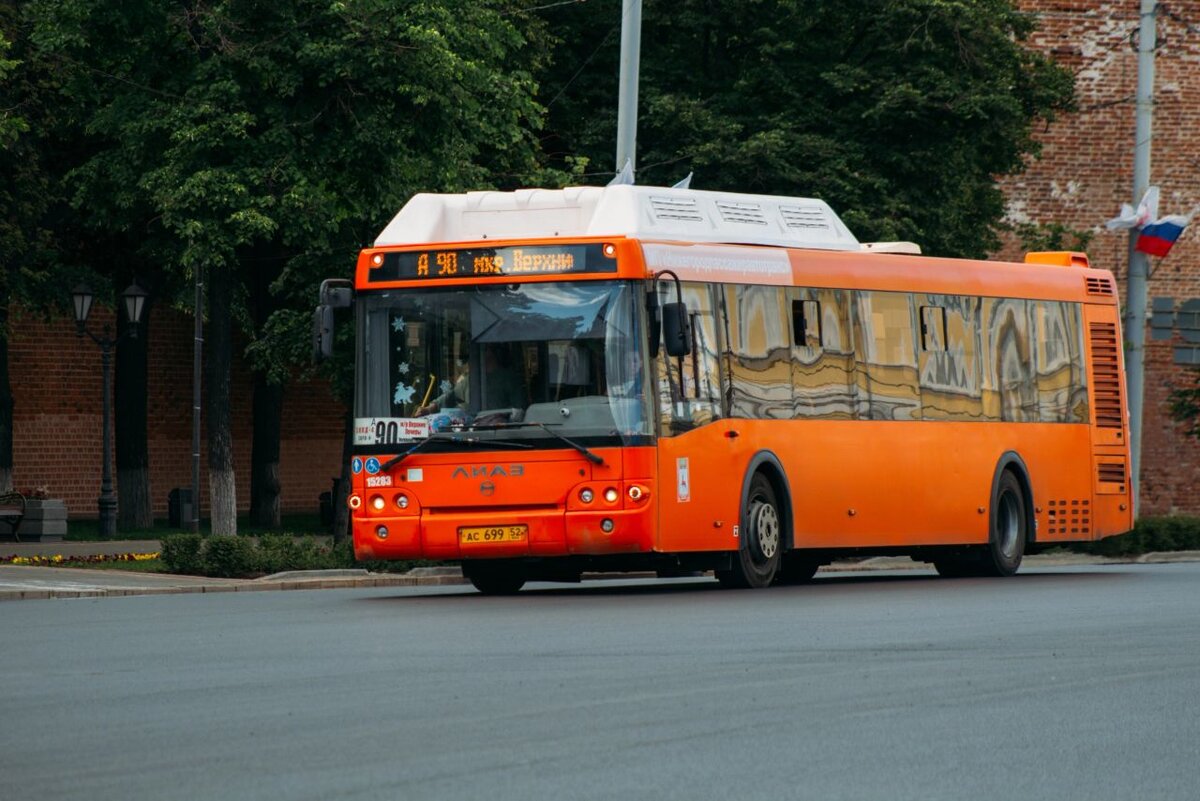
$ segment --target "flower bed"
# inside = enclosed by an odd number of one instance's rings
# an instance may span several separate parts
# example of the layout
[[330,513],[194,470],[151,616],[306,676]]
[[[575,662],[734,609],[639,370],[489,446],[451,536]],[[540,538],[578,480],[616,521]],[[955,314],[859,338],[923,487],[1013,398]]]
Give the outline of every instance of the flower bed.
[[45,556],[22,556],[16,555],[0,556],[0,564],[6,564],[28,566],[82,566],[121,562],[143,562],[160,559],[160,552],[151,553],[127,553],[104,555],[72,556],[57,555]]

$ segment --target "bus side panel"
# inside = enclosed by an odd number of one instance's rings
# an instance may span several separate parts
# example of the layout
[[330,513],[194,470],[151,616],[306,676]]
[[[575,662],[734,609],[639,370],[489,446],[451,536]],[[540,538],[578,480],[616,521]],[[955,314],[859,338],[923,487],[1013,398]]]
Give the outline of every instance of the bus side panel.
[[659,521],[656,549],[665,552],[736,550],[738,545],[737,531],[742,480],[749,455],[744,437],[731,437],[729,432],[742,429],[743,420],[719,420],[686,433],[659,439],[658,499]]
[[831,421],[812,420],[788,423],[785,436],[775,436],[771,445],[782,458],[790,478],[796,506],[796,547],[829,548],[984,543],[987,539],[991,486],[996,466],[1005,452],[1016,452],[1028,468],[1035,508],[1045,497],[1078,502],[1090,498],[1089,468],[1085,460],[1068,458],[1067,454],[1088,452],[1088,429],[1085,425],[986,423],[969,422]]

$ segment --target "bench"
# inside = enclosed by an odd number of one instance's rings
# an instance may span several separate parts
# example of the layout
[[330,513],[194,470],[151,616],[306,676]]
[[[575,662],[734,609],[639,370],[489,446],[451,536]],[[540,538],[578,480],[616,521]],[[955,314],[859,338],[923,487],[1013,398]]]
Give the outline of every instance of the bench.
[[25,515],[26,499],[22,494],[14,491],[0,494],[0,526],[7,526],[13,539],[19,541],[18,529]]

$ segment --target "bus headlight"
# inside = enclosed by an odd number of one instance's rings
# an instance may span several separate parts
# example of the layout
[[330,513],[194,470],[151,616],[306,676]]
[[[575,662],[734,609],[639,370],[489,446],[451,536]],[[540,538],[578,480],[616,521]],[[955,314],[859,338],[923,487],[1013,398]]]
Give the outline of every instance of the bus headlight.
[[594,495],[593,491],[589,488],[585,488],[581,490],[579,495],[580,499],[583,503],[590,503],[594,500]]
[[376,495],[371,497],[370,504],[372,509],[377,512],[383,511],[385,507],[386,503],[384,499],[381,495]]
[[611,487],[604,490],[604,499],[611,504],[616,502],[619,498],[619,494],[616,489]]

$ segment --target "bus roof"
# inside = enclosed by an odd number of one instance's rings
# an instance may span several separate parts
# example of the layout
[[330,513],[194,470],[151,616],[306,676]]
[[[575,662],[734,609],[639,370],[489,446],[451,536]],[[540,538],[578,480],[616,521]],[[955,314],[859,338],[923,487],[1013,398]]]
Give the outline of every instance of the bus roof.
[[831,250],[859,250],[861,245],[829,205],[817,199],[630,185],[600,187],[571,187],[557,190],[526,189],[509,192],[489,191],[460,194],[418,194],[413,196],[374,241],[376,246],[410,245],[503,240],[618,236],[651,240],[766,245]]

